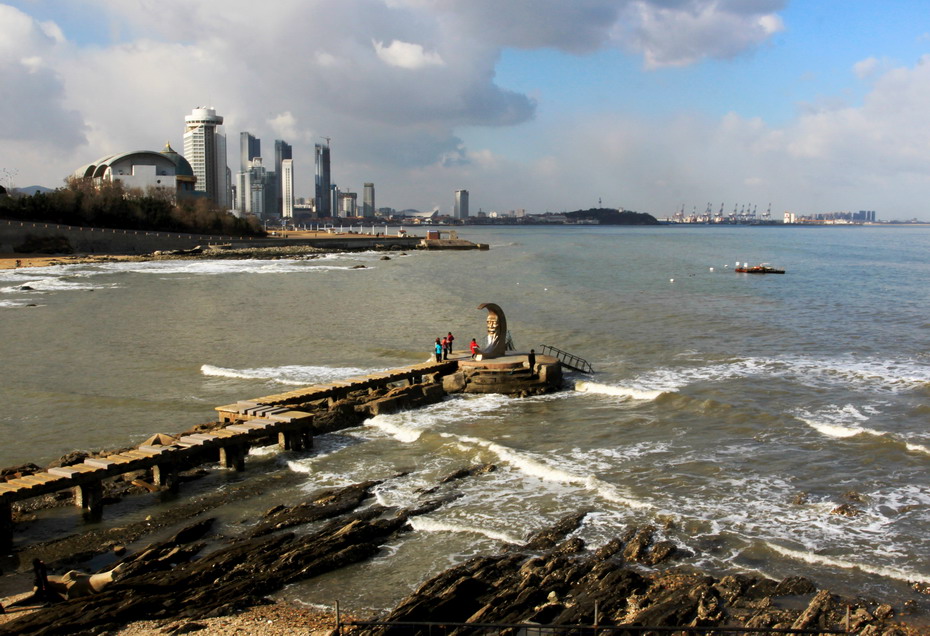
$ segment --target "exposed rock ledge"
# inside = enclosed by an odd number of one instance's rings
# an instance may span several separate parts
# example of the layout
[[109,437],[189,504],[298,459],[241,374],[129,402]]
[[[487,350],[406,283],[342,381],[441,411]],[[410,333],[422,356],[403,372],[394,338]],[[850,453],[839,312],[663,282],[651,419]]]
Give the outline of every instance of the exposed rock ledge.
[[[383,619],[391,622],[420,621],[497,623],[594,624],[596,606],[599,625],[704,626],[809,629],[845,629],[848,611],[849,629],[862,634],[918,634],[916,630],[892,623],[893,608],[861,600],[840,599],[798,576],[780,582],[740,575],[715,578],[683,566],[668,566],[677,553],[672,543],[655,540],[656,531],[649,526],[633,528],[594,551],[586,550],[583,541],[571,535],[585,517],[583,513],[565,519],[530,538],[526,544],[494,555],[474,558],[427,581]],[[371,502],[375,481],[320,492],[302,505],[270,509],[257,524],[237,537],[215,537],[211,518],[194,523],[167,540],[125,556],[101,579],[114,581],[91,595],[81,596],[82,588],[64,589],[68,597],[1,626],[1,634],[100,634],[144,618],[197,629],[194,621],[227,614],[264,601],[265,597],[286,585],[374,557],[392,536],[407,531],[409,517],[431,512],[456,497],[455,482],[492,469],[492,465],[461,470],[440,481],[441,487],[422,491],[423,500],[415,509],[388,509]],[[363,633],[383,633],[385,627],[358,624],[355,629]],[[312,523],[314,531],[298,535],[287,529]],[[222,546],[210,552],[206,548],[208,539]]]

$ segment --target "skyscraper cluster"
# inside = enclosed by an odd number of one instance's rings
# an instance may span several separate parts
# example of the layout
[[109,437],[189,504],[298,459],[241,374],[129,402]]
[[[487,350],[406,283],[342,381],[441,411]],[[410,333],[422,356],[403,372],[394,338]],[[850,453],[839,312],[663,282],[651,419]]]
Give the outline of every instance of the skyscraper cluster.
[[282,140],[275,140],[274,151],[274,170],[270,170],[265,164],[261,151],[261,140],[248,132],[240,132],[240,165],[236,181],[236,209],[243,214],[253,214],[262,219],[277,217],[289,220],[293,219],[294,203],[294,180],[292,146]]
[[[184,155],[193,169],[196,180],[195,190],[219,206],[233,208],[240,214],[253,214],[263,220],[273,219],[294,220],[295,206],[293,148],[286,141],[278,139],[274,141],[274,164],[263,159],[260,139],[248,131],[240,132],[240,154],[239,169],[233,183],[231,171],[227,165],[226,138],[222,125],[224,120],[212,107],[197,107],[185,118]],[[376,212],[374,183],[365,183],[361,208],[357,206],[357,193],[342,191],[332,182],[329,138],[325,138],[326,144],[315,144],[315,177],[312,207],[316,218],[359,216],[373,218]],[[464,215],[467,216],[467,191],[460,191],[465,193]],[[456,207],[458,211],[458,191]]]

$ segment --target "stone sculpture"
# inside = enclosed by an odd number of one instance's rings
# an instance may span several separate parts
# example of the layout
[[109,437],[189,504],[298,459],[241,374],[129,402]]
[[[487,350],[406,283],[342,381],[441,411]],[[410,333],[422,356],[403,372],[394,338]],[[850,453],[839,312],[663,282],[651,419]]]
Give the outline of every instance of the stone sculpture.
[[483,359],[499,357],[505,355],[506,350],[507,328],[506,318],[503,311],[498,305],[491,303],[482,303],[477,309],[488,309],[487,324],[487,343],[481,354]]

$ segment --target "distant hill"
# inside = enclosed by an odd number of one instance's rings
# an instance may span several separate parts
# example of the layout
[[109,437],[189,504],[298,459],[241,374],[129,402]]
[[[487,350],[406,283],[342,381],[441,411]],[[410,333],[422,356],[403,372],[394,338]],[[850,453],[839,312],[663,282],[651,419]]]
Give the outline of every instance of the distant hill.
[[586,210],[581,210],[565,213],[566,217],[577,221],[582,220],[596,220],[602,225],[660,225],[659,221],[650,214],[630,211],[620,211],[616,209],[602,208],[593,208]]
[[31,196],[37,193],[45,193],[52,192],[53,189],[38,185],[33,185],[31,186],[14,188],[14,191],[18,193]]

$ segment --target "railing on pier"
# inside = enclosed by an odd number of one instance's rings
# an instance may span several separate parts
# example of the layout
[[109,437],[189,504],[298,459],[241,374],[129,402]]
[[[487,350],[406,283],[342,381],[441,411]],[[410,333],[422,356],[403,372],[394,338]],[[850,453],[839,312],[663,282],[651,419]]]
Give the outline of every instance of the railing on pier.
[[355,620],[342,622],[337,614],[336,634],[352,633],[352,629],[360,629],[364,633],[385,633],[416,636],[421,635],[444,636],[448,634],[474,634],[483,636],[509,634],[521,634],[525,636],[600,636],[649,636],[655,634],[675,634],[707,636],[724,634],[743,635],[753,634],[760,635],[852,635],[850,631],[844,629],[749,627],[721,626],[672,626],[616,625],[584,625],[521,623],[416,622],[359,621]]
[[541,354],[555,357],[565,366],[576,371],[588,374],[593,374],[594,370],[590,363],[580,357],[552,346],[544,345],[539,345]]

